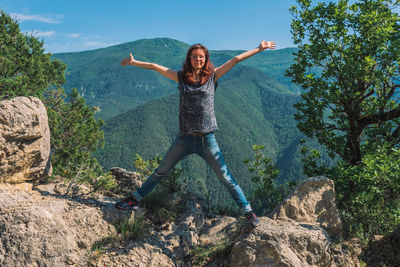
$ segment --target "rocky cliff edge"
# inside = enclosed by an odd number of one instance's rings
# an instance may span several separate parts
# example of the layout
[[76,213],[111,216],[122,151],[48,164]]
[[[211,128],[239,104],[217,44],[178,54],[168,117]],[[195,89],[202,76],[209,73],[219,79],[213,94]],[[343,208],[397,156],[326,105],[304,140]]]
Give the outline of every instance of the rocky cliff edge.
[[[251,228],[241,219],[225,216],[214,215],[208,210],[206,201],[201,197],[188,192],[181,201],[181,210],[178,217],[172,222],[166,225],[152,225],[151,220],[145,219],[147,226],[146,234],[136,239],[118,239],[117,224],[127,218],[133,219],[144,213],[143,209],[133,212],[124,212],[113,208],[117,198],[99,194],[84,194],[90,191],[83,186],[58,182],[32,185],[31,181],[36,181],[48,175],[50,169],[47,149],[49,145],[47,118],[42,110],[34,114],[32,106],[41,106],[38,99],[21,97],[6,103],[0,102],[0,107],[10,106],[8,113],[0,113],[0,250],[0,266],[197,266],[201,265],[216,266],[356,266],[356,262],[352,259],[347,246],[336,242],[341,233],[341,224],[335,204],[335,195],[333,181],[323,177],[316,177],[305,180],[280,204],[270,216],[260,218],[262,224],[255,229]],[[137,174],[114,168],[114,174],[121,183],[129,183],[135,187],[141,183]],[[202,252],[222,245],[223,249],[204,260],[200,260]],[[113,240],[113,246],[104,246],[107,240]],[[33,147],[26,147],[40,141]],[[16,127],[16,121],[22,122]],[[12,112],[18,114],[14,118]],[[27,153],[19,151],[32,151]]]

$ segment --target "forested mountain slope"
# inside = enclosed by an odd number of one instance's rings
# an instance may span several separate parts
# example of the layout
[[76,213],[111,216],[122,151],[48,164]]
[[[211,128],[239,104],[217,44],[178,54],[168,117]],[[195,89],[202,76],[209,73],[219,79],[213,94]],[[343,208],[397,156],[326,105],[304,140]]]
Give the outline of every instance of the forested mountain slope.
[[[278,163],[281,170],[280,180],[297,179],[301,177],[301,169],[298,157],[298,143],[300,135],[295,126],[293,115],[294,110],[293,105],[298,99],[297,95],[290,92],[287,87],[272,79],[260,71],[248,66],[238,66],[220,80],[215,99],[216,115],[220,130],[216,132],[216,136],[229,168],[240,184],[248,195],[254,188],[254,184],[250,182],[250,176],[243,160],[253,154],[251,146],[255,144],[262,144],[266,146],[265,153]],[[178,132],[178,108],[179,94],[176,93],[162,98],[150,101],[129,111],[107,120],[104,128],[106,143],[104,150],[99,151],[97,156],[105,168],[117,166],[133,170],[133,161],[136,153],[147,159],[151,158],[158,154],[162,157]],[[197,156],[191,156],[182,162],[188,176],[192,181],[205,180],[213,203],[218,204],[230,202],[227,192],[209,167]]]
[[[97,115],[101,118],[108,119],[146,102],[175,92],[176,88],[175,83],[155,72],[133,67],[122,67],[119,62],[131,52],[137,60],[154,62],[168,67],[175,70],[180,70],[189,44],[166,38],[157,38],[155,39],[145,39],[113,46],[101,49],[80,52],[55,54],[54,57],[63,61],[67,64],[67,82],[65,86],[68,93],[75,86],[85,98],[90,106],[99,106],[100,111]],[[291,63],[295,49],[290,48],[273,51],[265,51],[239,64],[243,66],[251,66],[265,73],[284,84],[292,91],[298,91],[297,87],[291,85],[288,78],[284,76],[284,72]],[[210,51],[211,59],[216,67],[243,51],[222,50],[224,51]]]
[[[178,99],[177,84],[155,72],[135,67],[122,67],[119,62],[132,52],[136,59],[160,64],[176,70],[180,69],[189,45],[176,40],[165,38],[140,40],[97,50],[53,55],[67,64],[67,82],[65,86],[67,92],[75,86],[88,103],[99,107],[98,117],[107,120],[104,127],[106,146],[96,154],[105,169],[116,166],[132,170],[135,154],[141,155],[145,160],[158,155],[163,156],[178,131]],[[271,157],[281,170],[280,181],[299,179],[301,174],[298,146],[300,135],[295,126],[293,105],[298,99],[298,88],[290,83],[289,79],[283,75],[292,62],[294,48],[277,50],[268,50],[240,63],[221,79],[216,94],[216,114],[220,130],[215,134],[230,169],[248,196],[253,191],[254,186],[243,160],[254,155],[251,146],[255,144],[262,144],[266,146],[264,153]],[[206,184],[214,204],[223,206],[231,200],[226,191],[209,168],[196,156],[191,156],[182,163],[188,177],[196,184]],[[216,67],[244,51],[220,50],[222,51],[210,51],[211,59]]]

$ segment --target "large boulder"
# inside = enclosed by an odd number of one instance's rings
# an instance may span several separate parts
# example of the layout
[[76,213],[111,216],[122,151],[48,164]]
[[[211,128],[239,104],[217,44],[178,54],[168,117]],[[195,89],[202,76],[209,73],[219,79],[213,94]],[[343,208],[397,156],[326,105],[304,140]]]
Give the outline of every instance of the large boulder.
[[100,207],[94,203],[90,205],[83,203],[78,199],[69,198],[39,189],[32,189],[32,184],[24,183],[22,184],[0,184],[0,266],[86,266],[92,245],[101,238],[112,235],[116,230],[104,219],[104,213]]
[[50,174],[51,173],[50,156],[50,133],[46,109],[40,99],[33,97],[17,97],[10,100],[0,101],[0,183],[22,183],[29,180],[38,180]]
[[[10,267],[19,266],[184,266],[189,261],[192,249],[197,246],[212,246],[229,236],[233,235],[237,228],[237,223],[235,218],[223,216],[208,218],[204,210],[205,204],[202,198],[189,194],[182,200],[182,212],[175,222],[167,227],[156,227],[146,218],[146,223],[148,227],[144,236],[138,239],[118,240],[117,235],[118,223],[127,218],[133,218],[142,213],[143,208],[136,212],[122,211],[114,208],[114,204],[117,199],[107,197],[101,194],[75,196],[67,190],[63,190],[65,186],[73,188],[76,186],[61,183],[47,184],[39,184],[32,188],[32,184],[27,183],[19,184],[0,184],[0,266]],[[100,253],[95,255],[98,246]]]
[[291,220],[299,222],[318,223],[324,228],[331,237],[341,235],[343,230],[342,225],[335,202],[336,196],[334,188],[334,182],[326,177],[313,177],[306,180],[299,184],[273,212],[272,211],[271,217],[276,220]]
[[342,226],[338,211],[335,205],[335,194],[333,181],[324,177],[314,177],[305,180],[296,187],[281,204],[277,206],[270,216],[272,218],[264,217],[260,218],[261,225],[249,233],[243,233],[232,249],[231,260],[231,266],[354,266],[356,261],[347,255],[346,248],[332,242],[332,238],[342,234]]
[[331,242],[329,237],[326,233],[318,224],[300,223],[293,221],[286,221],[274,220],[267,217],[260,217],[261,225],[248,233],[244,233],[240,236],[240,240],[235,244],[232,250],[230,267],[253,266],[290,267],[294,266],[303,267],[309,266],[334,267],[354,267],[352,259],[343,254],[340,250],[336,250]]

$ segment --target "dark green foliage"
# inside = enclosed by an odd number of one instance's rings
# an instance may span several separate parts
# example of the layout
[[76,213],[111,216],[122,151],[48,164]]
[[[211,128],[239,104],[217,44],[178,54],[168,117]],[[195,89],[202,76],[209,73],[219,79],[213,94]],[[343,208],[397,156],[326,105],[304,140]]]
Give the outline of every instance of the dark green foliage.
[[143,160],[142,157],[141,158],[139,154],[136,154],[134,162],[134,167],[135,165],[136,172],[138,172],[143,180],[147,179],[145,178],[149,176],[150,176],[159,165],[160,161],[161,163],[161,159],[157,154],[154,158],[147,161]]
[[363,155],[367,152],[364,145],[367,144],[369,148],[377,147],[386,142],[396,145],[400,143],[400,107],[397,99],[399,95],[400,56],[400,16],[391,10],[391,3],[398,2],[385,0],[361,1],[350,5],[347,0],[342,0],[335,3],[319,3],[313,6],[310,0],[298,0],[299,6],[291,9],[293,15],[292,30],[294,42],[299,46],[294,63],[287,72],[294,82],[303,88],[300,102],[295,105],[297,110],[296,117],[299,129],[309,137],[315,137],[323,145],[350,164],[354,165],[361,161]]
[[324,175],[334,180],[337,193],[338,208],[339,208],[344,225],[346,235],[352,236],[357,235],[367,241],[375,235],[379,235],[386,234],[394,230],[400,223],[400,181],[400,150],[387,145],[370,152],[363,157],[362,162],[356,165],[350,165],[346,162],[342,160],[336,162],[335,166],[320,166],[317,162],[320,158],[320,153],[315,150],[310,151],[305,164],[310,163],[308,171],[317,175]]
[[39,41],[36,37],[26,35],[20,32],[18,23],[7,14],[0,10],[0,100],[5,99],[10,99],[16,96],[35,96],[43,99],[42,94],[44,90],[50,86],[54,87],[58,87],[65,82],[64,71],[66,66],[58,60],[51,60],[51,54],[44,52],[43,41]]
[[161,189],[157,189],[147,195],[143,200],[143,202],[148,212],[148,215],[152,222],[158,225],[162,225],[168,223],[174,222],[177,217],[179,212],[178,203],[179,199],[172,198],[172,195],[165,191],[159,190]]
[[87,106],[84,99],[80,96],[75,88],[74,89],[66,102],[62,91],[50,91],[45,101],[48,107],[49,123],[51,131],[52,162],[54,175],[59,175],[74,182],[84,182],[94,186],[94,190],[101,189],[112,189],[116,184],[111,175],[107,173],[103,173],[103,170],[97,159],[92,156],[93,152],[96,151],[98,147],[103,145],[103,132],[99,129],[105,122],[93,118],[97,108]]
[[338,160],[328,155],[329,153],[326,148],[320,145],[314,140],[309,140],[301,139],[300,144],[302,145],[301,150],[302,157],[301,161],[303,162],[303,170],[304,174],[308,177],[326,175],[332,167],[336,166]]
[[351,235],[357,235],[369,240],[374,235],[383,235],[392,232],[400,223],[400,149],[385,147],[363,157],[363,162],[355,166],[349,166],[345,163],[341,162],[331,171],[332,177],[335,181],[338,194],[338,202],[346,232]]
[[293,15],[292,30],[294,40],[299,46],[294,63],[286,73],[302,88],[301,101],[295,105],[297,111],[295,115],[300,130],[310,138],[316,138],[320,144],[325,146],[332,162],[321,162],[322,152],[303,146],[305,174],[310,175],[326,175],[335,181],[338,198],[338,203],[347,234],[369,238],[376,234],[386,234],[399,224],[399,179],[400,175],[398,147],[400,143],[400,108],[398,100],[400,84],[398,78],[400,74],[400,16],[392,11],[393,5],[400,5],[399,1],[381,0],[361,1],[351,4],[344,0],[333,2],[312,4],[311,0],[298,0],[299,6],[291,9]]
[[244,162],[248,168],[248,170],[251,175],[251,181],[256,184],[256,187],[251,198],[252,208],[259,216],[266,215],[274,209],[283,199],[296,183],[294,182],[289,182],[286,184],[281,184],[277,185],[274,181],[280,175],[276,165],[272,164],[272,159],[264,155],[261,151],[266,147],[262,145],[253,145],[252,147],[255,153],[255,160],[245,159]]

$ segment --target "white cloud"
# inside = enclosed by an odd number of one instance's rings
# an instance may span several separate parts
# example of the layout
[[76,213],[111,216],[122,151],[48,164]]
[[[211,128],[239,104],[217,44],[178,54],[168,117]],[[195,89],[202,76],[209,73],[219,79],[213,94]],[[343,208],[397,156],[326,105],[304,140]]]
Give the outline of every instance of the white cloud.
[[55,34],[55,31],[47,31],[43,32],[39,31],[35,31],[37,32],[34,32],[34,35],[38,37],[44,37],[51,36]]
[[76,38],[80,37],[82,35],[79,33],[71,33],[69,34],[65,34],[67,37]]
[[83,45],[88,46],[101,46],[105,44],[103,43],[94,41],[91,41],[87,42]]
[[26,15],[15,13],[9,13],[11,17],[13,17],[22,22],[25,21],[29,21],[31,20],[36,21],[53,24],[58,24],[62,23],[62,19],[65,17],[62,15],[54,15],[50,16],[36,15]]

